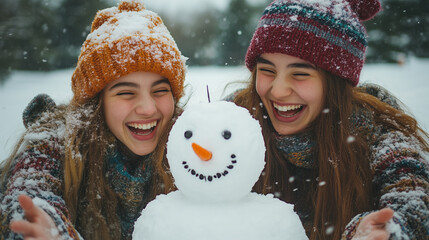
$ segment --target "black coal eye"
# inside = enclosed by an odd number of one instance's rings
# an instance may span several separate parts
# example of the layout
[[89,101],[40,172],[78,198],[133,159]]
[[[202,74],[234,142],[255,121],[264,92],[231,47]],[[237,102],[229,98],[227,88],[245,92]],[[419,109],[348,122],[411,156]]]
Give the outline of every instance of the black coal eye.
[[184,135],[186,139],[190,139],[191,138],[193,134],[192,131],[188,130],[186,131],[185,131]]
[[227,140],[231,138],[231,132],[228,130],[226,130],[222,132],[222,134],[223,138]]

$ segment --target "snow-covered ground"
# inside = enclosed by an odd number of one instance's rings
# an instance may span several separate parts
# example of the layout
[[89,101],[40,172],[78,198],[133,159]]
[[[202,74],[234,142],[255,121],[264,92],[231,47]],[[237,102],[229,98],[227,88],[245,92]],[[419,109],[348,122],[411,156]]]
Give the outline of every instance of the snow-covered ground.
[[[21,115],[28,102],[36,95],[40,93],[47,93],[58,103],[66,103],[72,96],[70,80],[73,70],[60,70],[49,72],[28,72],[22,71],[13,73],[8,81],[0,85],[0,161],[6,158],[11,151],[18,138],[24,131]],[[428,74],[429,64],[429,59],[411,59],[402,65],[392,64],[369,64],[364,67],[361,77],[361,82],[373,82],[381,85],[390,91],[401,100],[418,120],[424,129],[429,130],[429,78]],[[239,84],[232,84],[224,91],[227,84],[231,82],[246,81],[249,76],[248,69],[242,67],[192,67],[188,68],[186,94],[183,100],[190,104],[201,101],[207,101],[207,95],[206,86],[209,86],[210,97],[212,101],[220,98],[224,95],[243,85]]]

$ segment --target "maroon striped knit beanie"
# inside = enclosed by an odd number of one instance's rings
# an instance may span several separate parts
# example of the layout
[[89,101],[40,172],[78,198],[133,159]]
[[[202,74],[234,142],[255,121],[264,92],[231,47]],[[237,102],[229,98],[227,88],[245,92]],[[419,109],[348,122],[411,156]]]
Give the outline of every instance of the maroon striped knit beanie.
[[381,8],[379,0],[275,0],[264,11],[247,51],[245,62],[249,70],[253,70],[256,64],[257,58],[264,53],[282,53],[300,58],[347,80],[354,86],[358,85],[360,75],[365,59],[365,51],[367,47],[366,30],[361,22],[371,19]]

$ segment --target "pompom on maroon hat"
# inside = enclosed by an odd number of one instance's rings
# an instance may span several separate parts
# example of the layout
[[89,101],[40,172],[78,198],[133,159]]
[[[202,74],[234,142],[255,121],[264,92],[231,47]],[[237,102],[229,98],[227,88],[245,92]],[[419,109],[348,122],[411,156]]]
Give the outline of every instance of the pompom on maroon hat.
[[358,83],[361,70],[365,61],[365,52],[367,48],[367,35],[366,30],[362,22],[371,19],[381,8],[380,2],[376,0],[275,0],[264,11],[247,51],[245,62],[248,69],[252,71],[256,64],[257,58],[264,53],[280,53],[290,55],[312,63],[318,67],[346,79],[355,87]]

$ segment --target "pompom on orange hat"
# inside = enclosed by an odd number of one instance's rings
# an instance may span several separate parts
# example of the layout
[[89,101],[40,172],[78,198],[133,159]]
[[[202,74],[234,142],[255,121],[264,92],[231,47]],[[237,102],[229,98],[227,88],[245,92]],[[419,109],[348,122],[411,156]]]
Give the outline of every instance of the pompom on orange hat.
[[72,90],[74,94],[72,102],[82,103],[98,94],[109,83],[130,73],[141,71],[157,73],[169,80],[173,95],[177,101],[182,97],[186,68],[186,57],[182,56],[175,42],[160,17],[155,13],[145,9],[144,4],[139,0],[122,0],[117,6],[98,11],[92,24],[91,32],[83,44],[76,68],[72,76]]

